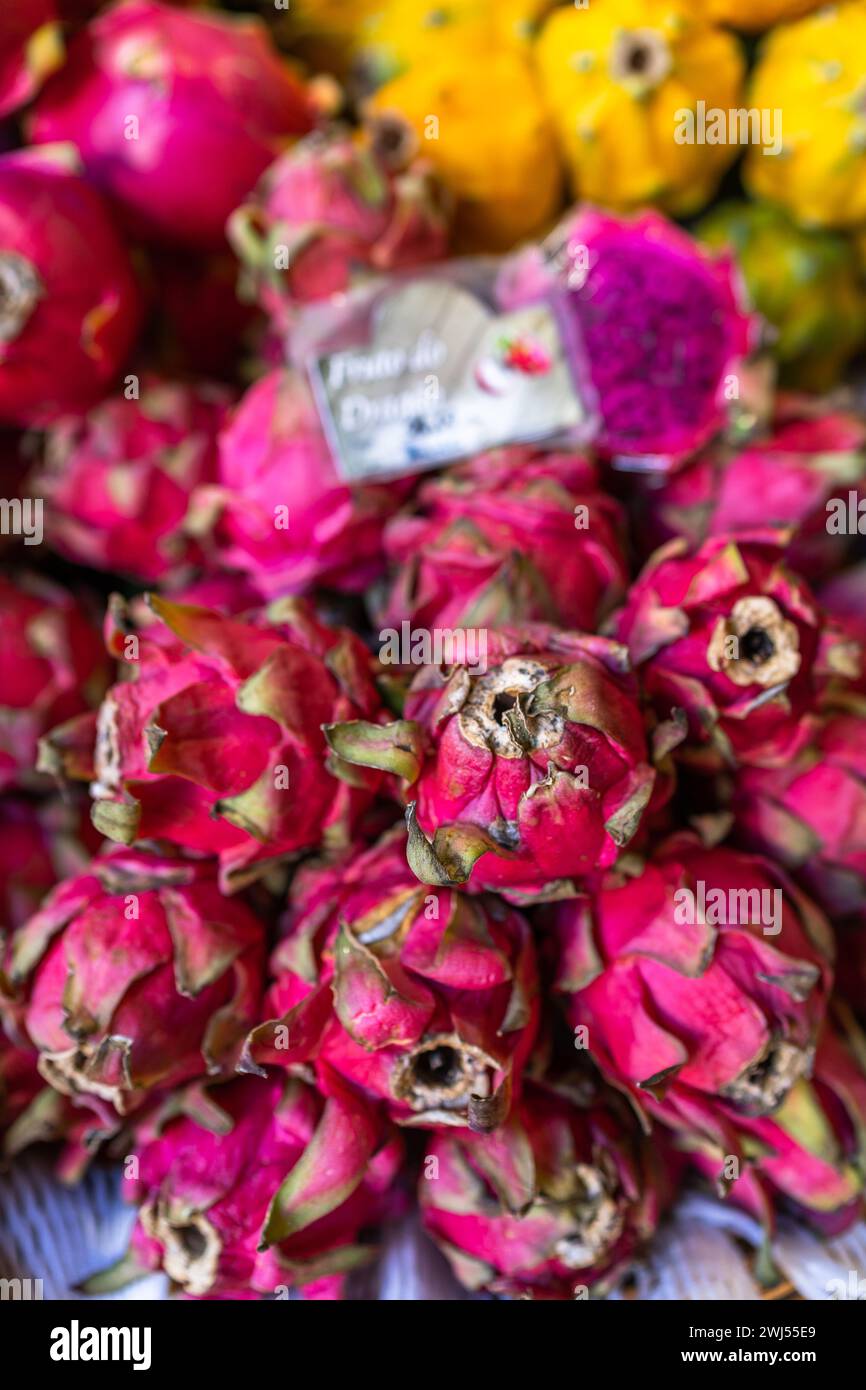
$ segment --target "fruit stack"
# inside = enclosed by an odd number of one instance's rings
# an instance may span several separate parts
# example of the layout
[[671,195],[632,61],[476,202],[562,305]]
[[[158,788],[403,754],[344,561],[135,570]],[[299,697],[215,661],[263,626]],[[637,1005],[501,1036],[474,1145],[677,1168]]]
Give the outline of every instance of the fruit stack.
[[[159,1268],[192,1299],[349,1298],[382,1230],[412,1205],[466,1289],[535,1300],[598,1297],[617,1287],[686,1188],[699,1186],[749,1213],[770,1237],[782,1210],[832,1236],[862,1217],[866,1201],[866,666],[866,420],[858,408],[857,357],[866,340],[866,120],[862,99],[866,20],[861,0],[602,0],[558,5],[541,0],[293,0],[293,5],[13,0],[0,18],[0,654],[0,1136],[9,1160],[50,1142],[64,1181],[113,1159],[138,1216],[127,1256],[93,1284],[105,1290]],[[310,323],[334,325],[369,287],[465,283],[493,264],[501,310],[518,315],[554,305],[586,407],[583,433],[499,436],[390,472],[348,472],[310,367]],[[523,336],[472,390],[542,392],[549,359]]]

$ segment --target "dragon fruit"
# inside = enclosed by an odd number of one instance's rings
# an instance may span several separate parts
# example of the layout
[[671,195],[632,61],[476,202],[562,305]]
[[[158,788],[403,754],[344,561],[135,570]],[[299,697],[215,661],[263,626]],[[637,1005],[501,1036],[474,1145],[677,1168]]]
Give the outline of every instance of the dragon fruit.
[[732,802],[739,841],[777,860],[799,879],[806,890],[834,920],[853,914],[866,914],[866,720],[862,709],[834,712],[813,721],[809,740],[795,758],[773,768],[742,768],[735,777]]
[[213,480],[216,472],[216,440],[228,403],[226,393],[217,388],[193,387],[146,378],[134,399],[123,393],[102,402],[87,417],[62,419],[49,433],[45,467],[33,481],[33,488],[48,504],[48,539],[59,552],[89,567],[121,573],[146,582],[161,581],[198,558],[198,550],[184,528],[191,494],[196,486]]
[[30,121],[30,135],[35,144],[71,141],[79,148],[90,180],[120,204],[133,232],[156,240],[206,250],[222,246],[226,221],[289,138],[309,131],[316,115],[310,95],[271,44],[264,24],[253,18],[186,12],[149,0],[127,0],[104,11],[72,41],[65,67],[43,90]]
[[136,632],[126,631],[127,617],[117,601],[109,614],[109,650],[124,662],[131,676],[112,687],[100,708],[93,815],[96,828],[113,840],[160,839],[200,853],[219,854],[225,887],[273,859],[346,838],[352,819],[368,802],[379,780],[375,774],[359,774],[329,754],[321,726],[333,719],[376,716],[380,703],[369,673],[369,655],[352,632],[326,629],[303,602],[287,600],[245,620],[151,596],[150,605],[160,620]]
[[600,491],[595,467],[579,455],[539,453],[527,448],[513,447],[482,455],[423,484],[411,512],[394,517],[385,528],[385,552],[395,573],[379,620],[382,626],[447,627],[543,621],[594,631],[598,619],[624,594],[627,572],[620,542],[623,521],[616,501]]
[[0,164],[0,423],[40,425],[64,412],[86,409],[102,395],[117,375],[134,340],[140,317],[140,297],[128,256],[99,195],[76,176],[73,150],[26,150],[2,155]]
[[128,1256],[117,1267],[89,1282],[90,1292],[117,1287],[150,1270],[161,1269],[189,1297],[247,1299],[268,1295],[285,1298],[288,1288],[302,1287],[307,1299],[339,1299],[347,1275],[375,1253],[362,1235],[398,1207],[394,1186],[402,1154],[400,1140],[357,1095],[332,1076],[319,1092],[299,1078],[244,1077],[185,1097],[183,1093],[142,1128],[125,1195],[140,1206]]
[[245,574],[266,598],[302,592],[316,583],[351,592],[363,589],[383,569],[382,530],[385,521],[406,494],[407,484],[346,486],[338,477],[309,388],[300,374],[277,368],[255,383],[244,395],[219,440],[219,481],[214,487],[203,487],[194,495],[192,523],[215,566]]
[[491,1137],[444,1132],[430,1137],[418,1190],[424,1226],[441,1247],[459,1281],[469,1289],[522,1298],[560,1300],[598,1295],[614,1287],[656,1228],[669,1192],[658,1144],[651,1145],[616,1098],[593,1095],[593,1087],[529,1083],[510,1123]]
[[754,531],[740,541],[717,535],[691,551],[686,541],[674,540],[655,553],[634,583],[616,625],[616,635],[627,645],[646,696],[661,718],[668,718],[673,707],[686,711],[689,737],[677,753],[704,767],[741,763],[767,765],[790,758],[808,737],[807,715],[814,709],[832,677],[856,679],[862,658],[855,645],[830,623],[805,583],[784,565],[784,550],[778,533]]
[[685,1090],[721,1100],[742,1115],[771,1115],[783,1102],[799,1078],[811,1072],[818,1031],[826,1014],[834,943],[829,925],[817,907],[771,862],[726,848],[705,848],[690,831],[670,838],[633,879],[611,875],[592,885],[585,896],[545,907],[545,926],[557,943],[556,988],[563,993],[578,1046],[586,1047],[607,1077],[642,1104],[651,1096],[665,1105]]
[[[866,653],[866,562],[862,562],[838,573],[822,586],[819,592],[820,601],[836,625],[843,631],[850,641]],[[864,660],[859,677],[854,683],[859,694],[866,694],[866,660]]]
[[476,664],[427,665],[421,669],[409,689],[404,719],[383,727],[361,722],[332,726],[325,731],[332,750],[347,761],[399,773],[410,785],[408,862],[422,882],[443,886],[472,880],[472,888],[508,889],[514,895],[551,896],[570,891],[570,879],[611,864],[634,834],[652,794],[656,773],[650,765],[642,718],[623,648],[601,637],[584,636],[536,624],[484,633],[484,660]]
[[44,81],[63,61],[63,44],[55,0],[15,0],[10,12],[4,15],[0,37],[0,117],[7,115],[31,99]]
[[863,1216],[866,1204],[863,1175],[866,1150],[866,1075],[863,1069],[863,1038],[857,1043],[840,1028],[828,1025],[820,1036],[812,1078],[800,1077],[773,1115],[747,1116],[688,1087],[677,1088],[677,1093],[660,1104],[651,1103],[655,1116],[676,1132],[677,1146],[688,1152],[694,1165],[714,1184],[721,1195],[746,1210],[772,1232],[779,1207],[787,1209],[799,1220],[806,1220],[826,1236],[838,1235]]
[[570,217],[554,235],[569,287],[569,304],[581,327],[603,423],[596,445],[631,466],[668,472],[706,443],[725,426],[729,402],[738,398],[740,366],[756,341],[757,323],[746,311],[732,258],[724,255],[714,259],[687,234],[656,212],[648,212],[628,221],[590,209]]
[[0,666],[5,674],[0,719],[0,790],[33,783],[39,740],[52,726],[96,707],[107,685],[108,669],[98,634],[73,596],[53,583],[30,575],[19,575],[15,580],[0,574]]
[[463,1126],[486,1132],[501,1124],[520,1088],[522,1068],[534,1042],[538,1021],[537,975],[531,934],[525,918],[493,897],[469,896],[445,888],[432,893],[418,882],[406,864],[406,834],[398,827],[369,849],[338,864],[302,867],[292,885],[292,905],[271,966],[277,980],[265,1005],[278,1015],[252,1032],[241,1066],[289,1065],[315,1055],[374,1098],[385,1100],[393,1118],[401,1124]]
[[241,900],[227,901],[217,887],[213,861],[192,861],[117,848],[93,861],[86,873],[61,883],[11,941],[7,971],[14,993],[12,1011],[30,1042],[39,1049],[39,1071],[61,1094],[89,1093],[113,1104],[121,1115],[136,1107],[155,1088],[172,1086],[200,1075],[232,1071],[239,1045],[259,1012],[264,968],[264,929]]
[[436,259],[446,254],[448,225],[440,194],[424,166],[385,156],[370,137],[354,138],[350,132],[335,128],[310,134],[269,167],[252,199],[235,211],[228,224],[228,237],[246,267],[248,287],[282,333],[290,327],[293,307],[347,290],[354,266],[384,271]]
[[787,543],[787,563],[811,581],[840,566],[852,544],[849,536],[831,533],[828,527],[828,504],[835,496],[848,500],[849,490],[866,493],[866,427],[859,416],[801,396],[779,396],[770,433],[755,438],[733,452],[723,448],[710,449],[659,485],[659,479],[647,479],[635,498],[646,553],[676,535],[697,546],[708,537],[750,531],[755,523],[754,495],[761,495],[761,524],[794,534]]

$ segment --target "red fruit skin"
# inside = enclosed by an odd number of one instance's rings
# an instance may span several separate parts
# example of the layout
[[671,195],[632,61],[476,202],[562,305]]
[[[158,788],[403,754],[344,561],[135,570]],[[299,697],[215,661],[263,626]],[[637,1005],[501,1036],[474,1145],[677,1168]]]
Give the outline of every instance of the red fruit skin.
[[232,1074],[239,1044],[259,1010],[263,982],[265,939],[263,926],[241,900],[227,901],[217,888],[214,861],[186,861],[116,848],[94,860],[85,873],[61,883],[11,941],[6,968],[14,992],[13,1007],[23,1033],[40,1054],[40,1071],[62,1094],[92,1095],[124,1114],[137,1107],[149,1092],[210,1073]]
[[[862,1042],[853,1042],[854,1035],[828,1022],[821,1034],[811,1079],[800,1078],[781,1107],[771,1116],[748,1116],[685,1086],[659,1102],[648,1100],[653,1115],[676,1133],[678,1147],[689,1155],[691,1162],[730,1201],[746,1210],[772,1233],[780,1210],[788,1211],[799,1223],[807,1222],[825,1237],[837,1236],[862,1219],[866,1205],[863,1178],[863,1117],[866,1112],[866,1077],[862,1065]],[[737,1160],[738,1171],[732,1169],[731,1159]]]
[[[370,1257],[372,1248],[362,1243],[361,1233],[394,1213],[397,1204],[394,1186],[403,1153],[399,1137],[353,1092],[333,1077],[318,1091],[300,1079],[245,1077],[208,1091],[205,1106],[160,1122],[143,1131],[137,1150],[137,1178],[127,1181],[125,1195],[141,1207],[130,1250],[142,1271],[163,1268],[189,1297],[248,1299],[303,1286],[307,1298],[334,1299],[342,1296],[347,1272]],[[200,1256],[184,1247],[181,1235],[196,1227],[205,1249]]]
[[227,220],[286,140],[310,129],[314,113],[304,87],[273,48],[260,20],[180,10],[148,0],[127,0],[102,12],[71,43],[67,64],[42,92],[30,122],[30,136],[36,145],[71,140],[79,149],[90,180],[122,208],[131,232],[139,237],[206,250],[220,249]]
[[792,761],[773,768],[742,768],[735,778],[732,803],[738,842],[773,858],[788,869],[834,921],[851,916],[866,917],[866,719],[858,712],[834,712],[813,721],[810,740]]
[[131,633],[121,605],[109,614],[108,641],[125,677],[110,690],[99,712],[94,821],[103,834],[127,844],[136,839],[162,839],[196,853],[219,855],[223,884],[236,886],[240,877],[271,860],[317,846],[324,840],[346,843],[352,822],[369,804],[382,777],[373,772],[357,775],[330,757],[321,726],[335,717],[379,717],[379,698],[370,676],[370,656],[352,632],[325,628],[302,601],[290,601],[239,620],[151,595],[149,604],[160,620]]
[[28,1108],[45,1084],[37,1069],[37,1056],[33,1050],[17,1046],[7,1038],[0,1027],[0,1152],[5,1152],[3,1141],[11,1127]]
[[117,377],[135,339],[140,320],[140,296],[128,255],[101,197],[70,169],[70,162],[54,151],[29,150],[0,156],[0,269],[15,288],[14,305],[0,317],[0,423],[30,426],[43,425],[64,412],[83,410],[94,404]]
[[265,598],[304,592],[316,583],[350,593],[362,591],[383,569],[382,534],[384,523],[405,496],[409,484],[346,486],[339,478],[307,384],[293,372],[278,368],[260,379],[245,393],[221,434],[219,444],[219,484],[199,490],[193,500],[199,532],[213,566],[246,575]]
[[[457,1278],[469,1289],[518,1298],[566,1301],[591,1288],[599,1295],[615,1287],[640,1249],[653,1234],[669,1197],[676,1160],[669,1163],[670,1177],[665,1177],[658,1144],[654,1149],[612,1097],[581,1100],[568,1092],[530,1082],[508,1125],[491,1137],[457,1132],[440,1133],[429,1138],[418,1194],[425,1229],[441,1246]],[[588,1189],[597,1203],[594,1214],[581,1208]]]
[[[537,966],[529,925],[520,913],[491,897],[468,897],[456,891],[421,886],[406,864],[406,835],[396,827],[371,848],[351,854],[338,863],[304,866],[293,881],[292,902],[271,967],[276,980],[265,1006],[272,1016],[249,1035],[243,1066],[288,1065],[313,1058],[336,1069],[373,1099],[385,1101],[393,1120],[408,1126],[468,1126],[490,1129],[502,1123],[522,1084],[522,1071],[535,1040],[539,1017]],[[425,1070],[427,1057],[439,1047],[442,1075],[450,1066],[454,1074],[440,1082]],[[474,1104],[474,1094],[490,1097],[483,1105]]]
[[[842,570],[824,583],[819,592],[820,601],[832,620],[850,641],[866,653],[866,560]],[[866,659],[864,659],[859,677],[853,683],[859,694],[866,695]]]
[[55,0],[13,0],[0,25],[0,117],[6,116],[31,99],[48,73],[62,61],[58,15]]
[[[417,825],[410,827],[410,864],[422,877],[417,851],[425,849],[417,834],[433,838],[433,852],[438,855],[437,838],[456,841],[458,859],[467,854],[461,882],[471,874],[472,886],[535,896],[550,891],[553,880],[570,881],[612,864],[636,829],[655,782],[635,688],[623,662],[624,651],[609,641],[530,624],[489,632],[486,674],[473,678],[460,666],[446,683],[441,672],[421,670],[410,688],[403,714],[419,728],[428,748],[408,796],[415,800]],[[527,748],[511,739],[501,752],[494,747],[504,728],[492,689],[528,688],[533,692],[524,698],[532,726]],[[478,698],[494,705],[483,736],[474,726],[473,710]]]
[[0,713],[0,790],[39,783],[34,774],[39,739],[55,725],[96,708],[107,684],[108,668],[97,632],[73,596],[48,580],[22,574],[14,580],[0,575],[0,666],[4,673],[3,709]]
[[[744,764],[773,765],[793,756],[808,737],[808,715],[817,707],[832,677],[854,680],[861,669],[862,654],[827,617],[805,582],[787,568],[778,535],[755,532],[741,540],[720,535],[691,550],[685,541],[672,541],[654,554],[634,582],[614,628],[619,639],[626,644],[645,695],[660,719],[668,719],[674,707],[686,711],[689,736],[676,755],[706,768]],[[770,619],[764,625],[771,647],[762,664],[746,662],[747,646],[734,662],[725,653],[726,636],[740,625],[738,616],[752,600],[759,602]],[[738,634],[738,641],[761,624],[743,623],[748,631]]]
[[276,160],[267,170],[250,200],[235,211],[228,226],[229,238],[246,268],[248,284],[271,319],[273,328],[283,335],[291,328],[298,307],[349,289],[354,271],[361,268],[383,272],[442,258],[447,250],[448,225],[439,194],[422,164],[400,169],[390,169],[364,134],[360,138],[338,127],[312,133]]
[[[545,926],[557,943],[557,987],[566,994],[568,1020],[609,1079],[629,1091],[640,1105],[653,1097],[672,1102],[685,1090],[725,1101],[742,1115],[769,1114],[782,1103],[799,1077],[808,1074],[817,1037],[826,1012],[832,978],[833,938],[825,917],[772,862],[724,848],[704,849],[686,832],[670,839],[637,877],[624,882],[612,876],[593,887],[586,896],[545,909]],[[702,883],[710,919],[721,892],[727,921],[702,920],[699,907]],[[767,897],[746,899],[732,895],[758,892]],[[693,894],[691,919],[684,891]]]
[[625,592],[627,570],[620,539],[624,523],[617,502],[600,491],[597,472],[591,463],[579,455],[538,452],[514,446],[481,455],[423,484],[410,510],[394,517],[385,527],[384,544],[393,579],[378,620],[382,627],[398,627],[407,620],[417,627],[457,627],[492,622],[546,621],[591,631]]
[[61,877],[80,871],[99,844],[81,805],[71,797],[47,801],[7,794],[0,798],[0,941],[19,927],[36,911],[45,895]]
[[63,555],[89,567],[123,574],[145,582],[164,581],[201,558],[199,549],[186,524],[192,490],[215,477],[217,433],[226,413],[229,395],[219,388],[187,386],[148,378],[141,383],[139,398],[130,400],[123,394],[107,399],[84,417],[61,419],[48,435],[46,468],[33,479],[33,491],[47,502],[48,541]]
[[831,410],[807,397],[779,396],[770,433],[730,451],[721,446],[703,453],[672,477],[647,479],[638,487],[634,500],[640,518],[639,537],[643,554],[679,535],[695,546],[715,535],[746,535],[756,527],[755,496],[761,496],[760,525],[793,534],[786,541],[787,564],[813,582],[839,568],[851,546],[851,537],[829,533],[827,503],[836,496],[847,500],[850,489],[861,494],[866,467],[866,429],[858,416]]

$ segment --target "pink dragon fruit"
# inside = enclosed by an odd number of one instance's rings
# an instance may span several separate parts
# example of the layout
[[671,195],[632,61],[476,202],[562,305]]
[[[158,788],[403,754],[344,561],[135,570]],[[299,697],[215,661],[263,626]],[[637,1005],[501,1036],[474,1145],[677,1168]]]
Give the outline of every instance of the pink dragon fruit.
[[141,382],[140,394],[130,400],[124,392],[101,403],[85,418],[68,418],[58,422],[48,437],[45,468],[33,479],[32,487],[48,504],[48,539],[59,552],[89,567],[121,573],[146,582],[164,580],[201,557],[185,526],[192,490],[216,477],[216,437],[227,410],[228,394],[216,387],[194,387],[152,379]]
[[340,865],[313,865],[300,870],[292,885],[292,906],[271,967],[277,979],[265,1004],[276,1016],[250,1034],[242,1066],[289,1065],[316,1056],[376,1099],[385,1099],[392,1117],[401,1124],[467,1126],[486,1132],[501,1124],[520,1085],[523,1066],[534,1042],[538,1021],[536,965],[530,930],[522,915],[492,897],[472,897],[444,888],[430,894],[407,868],[405,832],[398,827],[370,849],[350,856]]
[[0,790],[33,783],[39,738],[54,725],[97,707],[107,684],[108,668],[97,632],[71,594],[54,584],[31,575],[20,575],[14,580],[0,575],[0,668],[5,673],[0,720]]
[[721,446],[707,451],[669,479],[647,479],[635,496],[644,553],[677,536],[696,546],[711,536],[748,533],[755,524],[755,497],[759,495],[761,524],[793,535],[787,546],[787,562],[811,581],[841,566],[852,542],[849,536],[829,532],[828,506],[835,497],[848,501],[849,490],[863,496],[866,473],[866,427],[860,417],[802,397],[779,397],[771,432],[732,452]]
[[809,740],[795,758],[773,768],[742,768],[735,778],[732,801],[737,835],[742,843],[777,860],[799,879],[808,893],[834,918],[866,913],[866,722],[862,709],[855,712],[834,712],[812,722]]
[[603,420],[597,444],[605,453],[656,471],[670,471],[722,429],[742,361],[755,343],[757,322],[748,316],[732,257],[713,258],[687,234],[656,212],[646,212],[629,221],[588,208],[570,217],[555,235],[570,289],[569,302],[580,325]]
[[193,500],[194,524],[215,565],[247,575],[266,598],[302,592],[317,583],[342,590],[361,591],[383,568],[382,529],[385,521],[406,494],[408,484],[348,487],[339,479],[307,383],[296,373],[278,368],[261,379],[245,394],[219,439],[219,485],[200,489]]
[[689,736],[678,753],[703,766],[779,763],[793,756],[808,736],[808,715],[815,707],[832,677],[856,678],[862,654],[828,620],[803,580],[785,567],[783,546],[777,533],[755,531],[740,541],[718,535],[692,551],[685,541],[674,540],[654,554],[632,586],[616,625],[616,634],[627,646],[647,699],[663,720],[677,707],[686,712]]
[[149,603],[161,622],[130,633],[122,604],[115,602],[109,615],[108,639],[111,652],[124,662],[131,676],[112,687],[100,709],[96,761],[94,823],[103,834],[127,844],[139,839],[165,840],[196,852],[220,855],[224,886],[235,885],[251,868],[320,844],[344,841],[353,818],[368,802],[379,780],[376,774],[359,774],[329,754],[321,726],[334,719],[377,716],[380,703],[369,673],[370,658],[352,632],[325,628],[302,601],[287,600],[243,621],[153,596]]
[[86,409],[100,397],[116,377],[135,338],[140,318],[140,298],[128,255],[98,194],[75,175],[74,151],[30,150],[0,156],[0,418],[0,422],[28,426],[46,423],[62,412]]
[[29,124],[34,144],[71,141],[79,148],[90,180],[118,202],[135,234],[201,249],[216,249],[223,243],[225,224],[287,139],[310,130],[315,114],[309,93],[272,46],[261,20],[188,12],[149,0],[125,0],[102,13],[72,41],[66,65],[42,92]]
[[816,1051],[813,1079],[799,1078],[773,1115],[747,1115],[684,1085],[662,1103],[649,1102],[654,1114],[677,1133],[677,1146],[689,1153],[693,1164],[714,1184],[721,1195],[743,1208],[772,1231],[780,1206],[818,1229],[825,1236],[838,1235],[866,1213],[866,1191],[863,1176],[866,1151],[866,1075],[863,1070],[863,1038],[853,1045],[841,1030],[826,1025]]
[[623,648],[608,640],[532,625],[486,633],[484,660],[474,665],[425,665],[410,686],[403,720],[384,727],[357,722],[325,730],[333,752],[349,761],[398,773],[410,784],[408,859],[420,881],[443,886],[472,880],[473,888],[506,889],[519,896],[557,896],[570,891],[570,880],[611,864],[635,832],[653,791],[656,774],[650,763],[642,718]]
[[290,327],[295,306],[347,290],[355,266],[383,272],[440,258],[447,250],[448,226],[441,195],[424,165],[385,159],[370,139],[336,127],[307,136],[268,168],[252,199],[236,210],[228,224],[228,236],[246,268],[248,287],[282,333]]
[[58,1091],[70,1095],[86,1092],[113,1104],[121,1115],[134,1108],[155,1088],[171,1086],[204,1074],[232,1071],[240,1043],[259,1013],[263,980],[265,933],[261,924],[240,900],[227,901],[217,888],[213,861],[193,861],[116,848],[93,861],[86,873],[61,883],[11,941],[7,971],[14,993],[11,1011],[29,1041],[39,1049],[39,1071]]
[[469,1289],[520,1298],[563,1300],[601,1294],[615,1286],[656,1228],[669,1194],[670,1180],[665,1176],[659,1146],[639,1134],[633,1118],[614,1096],[594,1095],[592,1085],[529,1083],[511,1121],[493,1136],[443,1133],[430,1137],[419,1187],[419,1199],[425,1228],[441,1247],[459,1281]]
[[725,848],[704,848],[689,831],[672,837],[633,879],[612,875],[591,886],[586,896],[546,907],[546,926],[557,942],[557,988],[566,996],[568,1020],[576,1030],[576,1045],[587,1047],[607,1077],[641,1103],[651,1095],[665,1105],[685,1090],[720,1099],[742,1115],[769,1115],[782,1104],[799,1078],[811,1072],[818,1031],[825,1015],[831,980],[832,936],[824,915],[769,861]]
[[0,35],[0,117],[7,115],[31,99],[45,80],[63,61],[63,44],[55,0],[14,0],[10,12],[4,13]]
[[406,620],[416,627],[446,627],[542,621],[594,631],[598,619],[624,594],[627,572],[620,542],[623,521],[616,501],[600,491],[596,469],[579,455],[538,452],[514,446],[482,455],[422,484],[412,511],[394,517],[385,528],[385,551],[395,574],[379,620],[383,626],[398,626]]
[[90,1292],[116,1288],[150,1270],[163,1269],[188,1297],[250,1299],[268,1295],[282,1297],[289,1288],[302,1287],[307,1299],[339,1299],[348,1273],[367,1261],[375,1251],[362,1236],[398,1208],[394,1186],[402,1155],[400,1137],[335,1076],[327,1079],[320,1092],[297,1077],[247,1077],[174,1099],[140,1131],[133,1177],[126,1180],[126,1196],[140,1207],[128,1257],[87,1284]]

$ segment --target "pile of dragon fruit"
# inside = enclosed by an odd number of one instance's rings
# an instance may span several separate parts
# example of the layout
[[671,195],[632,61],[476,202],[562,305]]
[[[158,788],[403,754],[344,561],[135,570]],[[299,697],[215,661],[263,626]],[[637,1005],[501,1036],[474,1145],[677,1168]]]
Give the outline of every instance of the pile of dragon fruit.
[[[770,1238],[782,1212],[832,1236],[863,1217],[866,1179],[866,573],[866,424],[853,396],[780,391],[738,265],[654,210],[627,217],[579,204],[556,227],[557,256],[530,244],[510,263],[513,303],[555,281],[580,336],[598,421],[588,443],[507,444],[426,472],[347,483],[291,342],[311,309],[341,302],[354,283],[446,262],[455,252],[449,184],[388,119],[359,123],[331,81],[284,60],[262,20],[147,0],[64,6],[66,58],[46,51],[54,0],[16,0],[0,20],[0,668],[0,1136],[10,1162],[50,1143],[65,1182],[108,1160],[137,1214],[128,1254],[90,1286],[108,1290],[159,1269],[189,1298],[349,1297],[384,1232],[412,1211],[467,1290],[530,1299],[596,1298],[618,1287],[687,1188],[748,1211]],[[429,637],[482,634],[484,660],[429,659]],[[386,660],[387,633],[409,633],[409,648]]]

